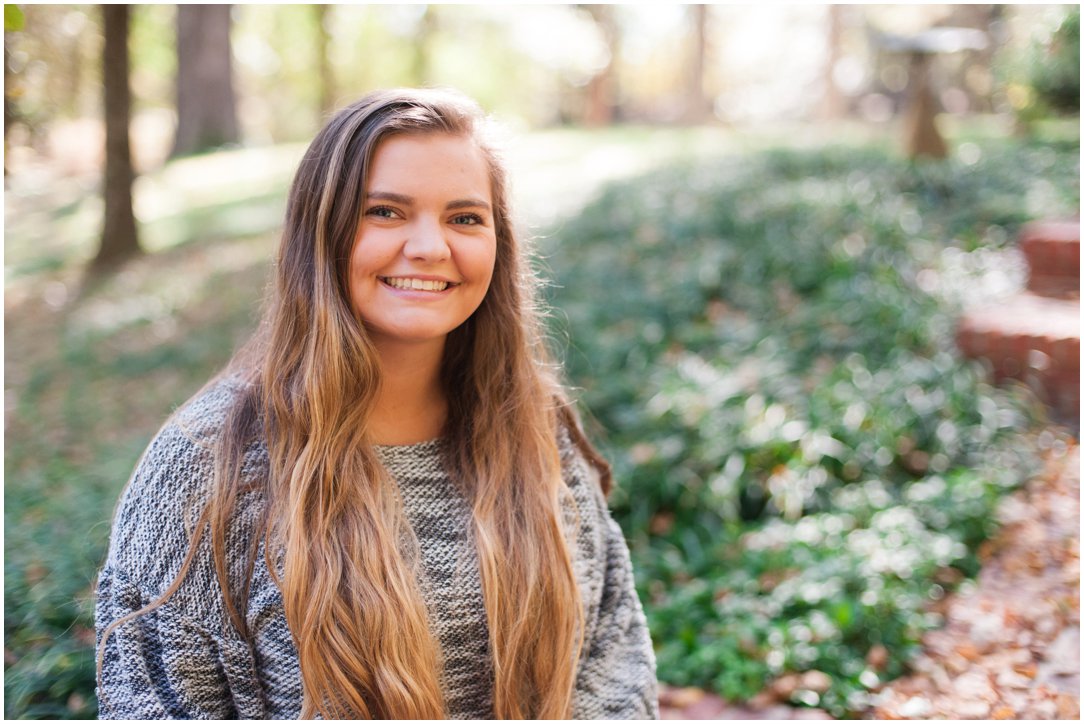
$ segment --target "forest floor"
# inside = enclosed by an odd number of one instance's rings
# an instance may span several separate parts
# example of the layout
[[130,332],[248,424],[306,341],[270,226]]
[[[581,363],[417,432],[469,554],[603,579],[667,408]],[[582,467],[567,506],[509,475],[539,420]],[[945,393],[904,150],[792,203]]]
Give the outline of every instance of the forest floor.
[[[913,661],[913,674],[887,684],[876,696],[867,717],[881,719],[1080,719],[1080,451],[1075,441],[1055,445],[1042,473],[1002,501],[997,514],[1003,527],[982,549],[983,567],[976,581],[942,600],[939,608],[946,625],[925,635],[922,653]],[[791,708],[778,696],[787,690],[785,676],[745,705],[733,705],[708,692],[662,686],[660,698],[663,719],[829,719],[822,710]]]

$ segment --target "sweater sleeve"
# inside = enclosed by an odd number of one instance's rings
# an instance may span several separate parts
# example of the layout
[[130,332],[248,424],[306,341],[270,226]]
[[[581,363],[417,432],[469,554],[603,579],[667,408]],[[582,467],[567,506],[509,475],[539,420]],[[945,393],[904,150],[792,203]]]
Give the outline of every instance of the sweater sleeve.
[[96,616],[98,623],[98,643],[102,656],[101,681],[98,689],[99,719],[216,719],[237,718],[227,684],[221,647],[215,636],[198,622],[187,618],[169,604],[135,618],[117,627],[105,641],[102,637],[105,626],[144,606],[150,600],[120,570],[104,568],[99,578]]
[[[190,546],[194,523],[207,500],[214,471],[210,441],[226,395],[217,393],[200,398],[192,409],[165,425],[151,442],[117,505],[111,533],[109,553],[98,580],[95,617],[101,669],[98,692],[100,718],[141,719],[180,718],[215,719],[253,716],[262,710],[258,687],[254,687],[252,650],[238,635],[231,634],[206,535],[201,541],[181,586],[156,609],[110,626],[162,597],[176,579]],[[197,423],[211,420],[202,430]]]
[[597,532],[590,548],[596,551],[595,565],[602,569],[598,587],[589,597],[597,601],[593,617],[589,614],[587,633],[574,695],[573,716],[578,719],[657,719],[659,715],[655,657],[645,617],[636,591],[629,551],[621,529],[611,516],[601,492],[587,470],[589,498],[594,498],[591,513],[597,513]]

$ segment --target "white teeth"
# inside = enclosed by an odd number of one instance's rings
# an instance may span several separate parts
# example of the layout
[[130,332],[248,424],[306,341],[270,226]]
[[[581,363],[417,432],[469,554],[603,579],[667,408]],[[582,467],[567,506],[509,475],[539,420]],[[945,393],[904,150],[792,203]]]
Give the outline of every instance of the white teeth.
[[412,290],[437,291],[443,291],[449,286],[449,282],[408,278],[386,277],[382,279],[389,285],[399,289]]

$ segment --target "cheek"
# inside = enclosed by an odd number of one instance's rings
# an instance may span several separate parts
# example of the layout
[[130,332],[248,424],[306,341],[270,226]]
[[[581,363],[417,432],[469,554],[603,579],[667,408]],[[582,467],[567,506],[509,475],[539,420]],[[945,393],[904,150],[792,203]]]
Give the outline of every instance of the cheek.
[[348,292],[351,305],[355,315],[364,316],[363,311],[371,305],[373,296],[377,290],[377,282],[376,275],[380,269],[380,260],[374,253],[376,244],[368,243],[363,244],[358,241],[351,252],[348,271]]
[[350,257],[350,272],[352,277],[360,277],[371,276],[382,270],[395,256],[395,247],[379,234],[367,233],[364,237],[355,241]]
[[454,262],[463,276],[471,281],[475,288],[484,291],[490,286],[494,273],[496,261],[496,245],[493,241],[483,244],[474,244],[464,247],[460,247],[455,254]]

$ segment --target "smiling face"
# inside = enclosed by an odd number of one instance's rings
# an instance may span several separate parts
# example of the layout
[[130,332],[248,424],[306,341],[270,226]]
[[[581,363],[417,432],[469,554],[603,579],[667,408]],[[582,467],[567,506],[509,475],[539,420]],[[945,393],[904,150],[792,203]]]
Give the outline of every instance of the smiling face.
[[492,276],[497,251],[490,178],[483,152],[470,137],[433,132],[425,135],[396,135],[379,142],[371,162],[359,226],[350,260],[350,295],[352,305],[377,347],[389,344],[426,344],[442,347],[447,334],[467,320],[485,298]]

